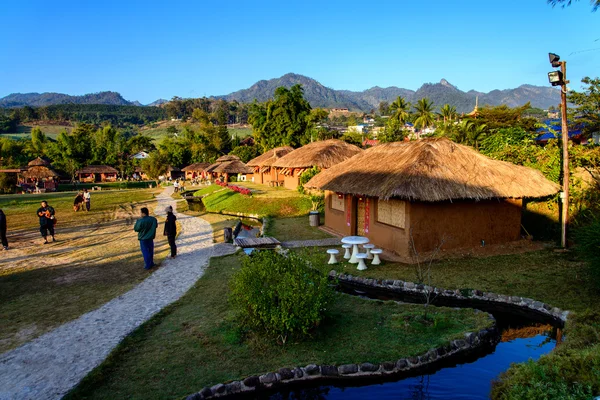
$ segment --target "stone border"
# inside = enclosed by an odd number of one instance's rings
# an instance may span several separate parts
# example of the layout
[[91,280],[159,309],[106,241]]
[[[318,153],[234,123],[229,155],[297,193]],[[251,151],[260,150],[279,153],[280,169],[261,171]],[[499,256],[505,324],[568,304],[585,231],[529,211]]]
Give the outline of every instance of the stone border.
[[258,376],[251,376],[242,380],[206,387],[199,392],[188,396],[185,400],[198,400],[220,398],[295,385],[304,382],[352,380],[360,379],[365,380],[371,379],[394,378],[407,376],[420,370],[434,368],[443,362],[462,357],[482,349],[488,346],[494,347],[499,341],[499,337],[495,319],[492,315],[488,314],[489,318],[493,321],[491,326],[476,332],[466,332],[463,339],[452,340],[449,344],[437,348],[433,348],[421,355],[401,359],[394,361],[373,364],[367,362],[358,364],[330,365],[320,365],[310,364],[304,367],[288,368],[281,368],[275,372],[271,372]]
[[516,296],[502,295],[490,292],[484,292],[474,289],[458,290],[450,290],[397,280],[365,278],[337,272],[333,269],[329,274],[329,279],[337,281],[338,285],[344,288],[352,289],[372,294],[378,294],[415,303],[424,303],[424,297],[429,291],[435,298],[431,304],[442,306],[469,308],[473,308],[493,313],[507,313],[533,320],[551,324],[562,329],[567,321],[569,312],[532,299]]

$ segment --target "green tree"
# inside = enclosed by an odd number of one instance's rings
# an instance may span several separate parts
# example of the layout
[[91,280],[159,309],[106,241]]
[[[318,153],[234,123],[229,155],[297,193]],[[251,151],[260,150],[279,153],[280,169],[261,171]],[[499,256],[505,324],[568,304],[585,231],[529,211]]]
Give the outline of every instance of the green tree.
[[600,78],[592,79],[588,77],[584,77],[581,82],[585,85],[587,85],[582,92],[572,91],[568,94],[568,101],[576,106],[574,110],[573,117],[577,117],[577,123],[588,137],[594,132],[600,132]]
[[257,157],[260,155],[259,146],[255,145],[250,146],[238,146],[233,149],[229,154],[235,155],[239,157],[242,162],[246,163],[252,159]]
[[434,121],[434,103],[427,98],[423,98],[418,100],[416,105],[414,106],[415,110],[416,117],[415,122],[415,127],[419,129],[424,129],[429,127],[433,125]]
[[31,139],[27,150],[32,157],[42,157],[45,153],[45,149],[47,141],[47,137],[44,134],[39,127],[34,127],[31,132]]
[[286,145],[297,147],[307,142],[307,117],[311,110],[310,104],[304,99],[302,86],[298,84],[288,89],[284,87],[280,87],[275,90],[274,99],[269,101],[263,106],[253,104],[249,120],[253,127],[253,131],[256,142],[263,147],[264,151],[277,147]]
[[149,157],[141,161],[142,170],[147,174],[149,178],[155,181],[158,187],[158,180],[160,176],[166,174],[169,164],[168,159],[165,154],[164,154],[159,151],[155,151],[150,153]]
[[92,138],[94,134],[94,126],[87,124],[81,124],[70,134],[64,131],[59,134],[55,142],[48,146],[48,152],[55,166],[64,171],[69,173],[73,180],[75,177],[75,171],[86,165],[92,158]]
[[395,120],[397,125],[398,123],[403,126],[408,120],[409,116],[409,112],[411,104],[402,97],[398,96],[396,100],[390,104],[389,108],[390,116],[390,120]]
[[440,108],[440,112],[438,114],[443,120],[444,123],[446,123],[453,120],[457,118],[458,114],[457,115],[456,107],[452,106],[451,105],[446,103]]
[[386,101],[380,101],[378,109],[379,109],[379,113],[381,116],[385,116],[389,115],[390,108],[390,104]]

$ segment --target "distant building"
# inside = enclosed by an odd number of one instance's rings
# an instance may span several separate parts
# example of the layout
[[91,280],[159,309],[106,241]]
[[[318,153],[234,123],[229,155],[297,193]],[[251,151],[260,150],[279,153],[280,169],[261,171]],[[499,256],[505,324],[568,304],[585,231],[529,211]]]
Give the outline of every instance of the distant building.
[[149,155],[148,153],[144,151],[141,151],[131,156],[132,159],[145,159],[149,157]]

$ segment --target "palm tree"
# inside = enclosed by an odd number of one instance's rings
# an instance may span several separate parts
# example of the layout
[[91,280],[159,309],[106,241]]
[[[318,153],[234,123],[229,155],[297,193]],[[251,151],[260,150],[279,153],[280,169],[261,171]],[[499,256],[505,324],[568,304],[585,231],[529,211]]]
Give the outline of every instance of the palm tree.
[[415,108],[416,113],[415,126],[417,128],[424,129],[434,124],[434,103],[427,98],[423,98],[417,101]]
[[473,128],[469,131],[468,140],[467,139],[468,144],[474,147],[478,150],[480,141],[484,139],[487,134],[487,124],[482,124],[476,125],[474,124]]
[[450,105],[446,103],[440,109],[440,113],[439,111],[438,115],[443,118],[443,122],[446,123],[452,120],[457,117],[457,114],[456,107]]
[[408,120],[409,114],[409,110],[411,105],[402,97],[398,96],[396,100],[390,104],[389,108],[392,113],[391,118],[395,120],[403,125]]

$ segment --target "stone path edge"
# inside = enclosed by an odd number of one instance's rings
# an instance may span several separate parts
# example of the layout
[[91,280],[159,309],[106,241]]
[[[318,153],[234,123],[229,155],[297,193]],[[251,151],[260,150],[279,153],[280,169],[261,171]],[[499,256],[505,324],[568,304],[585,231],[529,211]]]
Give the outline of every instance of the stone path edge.
[[394,297],[407,298],[414,302],[418,299],[422,300],[429,291],[436,298],[431,304],[453,307],[468,307],[490,312],[490,310],[515,314],[530,320],[548,323],[563,329],[570,311],[560,309],[539,301],[524,297],[503,295],[474,289],[460,290],[450,290],[397,280],[365,278],[337,272],[333,269],[329,274],[329,279],[337,282],[338,286],[370,293],[380,293]]
[[467,355],[483,351],[487,348],[495,348],[500,339],[495,319],[492,315],[488,314],[492,323],[490,327],[482,329],[476,332],[468,332],[464,334],[464,339],[458,339],[437,348],[433,348],[420,355],[387,362],[334,365],[322,365],[310,364],[304,367],[284,368],[258,376],[254,375],[238,381],[217,384],[213,386],[204,388],[198,392],[187,396],[185,400],[200,400],[216,398],[227,398],[259,391],[273,390],[309,382],[316,382],[350,380],[396,379],[413,375],[424,370],[433,370],[441,368],[443,364],[462,359]]

